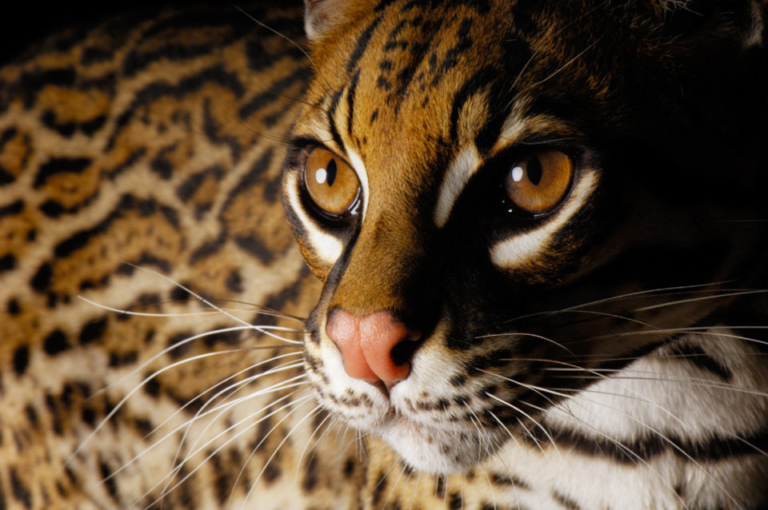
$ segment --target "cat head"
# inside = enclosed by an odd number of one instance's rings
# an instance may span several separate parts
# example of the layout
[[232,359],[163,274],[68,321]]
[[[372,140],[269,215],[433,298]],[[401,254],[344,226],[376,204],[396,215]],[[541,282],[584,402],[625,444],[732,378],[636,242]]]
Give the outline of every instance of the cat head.
[[296,124],[284,172],[284,203],[301,250],[314,273],[324,281],[324,292],[308,323],[307,368],[324,406],[357,428],[381,435],[414,467],[436,472],[457,471],[478,462],[522,429],[531,428],[543,411],[587,385],[592,377],[553,381],[551,368],[568,366],[590,371],[606,366],[621,367],[690,328],[712,323],[732,309],[736,298],[721,297],[729,285],[746,288],[761,282],[763,229],[759,222],[740,229],[733,226],[764,217],[764,137],[765,90],[762,12],[766,5],[755,2],[571,2],[395,0],[366,1],[308,0],[306,24],[315,75]]

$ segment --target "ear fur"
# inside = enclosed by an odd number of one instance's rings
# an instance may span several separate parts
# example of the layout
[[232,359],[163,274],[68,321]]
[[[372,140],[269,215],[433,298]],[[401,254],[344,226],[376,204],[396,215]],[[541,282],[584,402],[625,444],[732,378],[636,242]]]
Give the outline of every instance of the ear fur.
[[[685,32],[689,29],[703,23],[715,13],[730,12],[741,34],[744,48],[764,45],[766,28],[765,23],[766,12],[768,14],[768,0],[652,0],[657,14],[662,16],[671,26],[684,27],[681,32]],[[678,20],[677,23],[670,20]]]
[[352,7],[359,2],[353,0],[304,0],[305,6],[305,30],[309,39],[313,42],[317,42],[333,27],[350,20]]
[[760,0],[751,2],[751,31],[745,32],[744,41],[744,48],[755,46],[765,46],[768,35],[768,28],[766,25],[766,18],[768,15],[768,0]]

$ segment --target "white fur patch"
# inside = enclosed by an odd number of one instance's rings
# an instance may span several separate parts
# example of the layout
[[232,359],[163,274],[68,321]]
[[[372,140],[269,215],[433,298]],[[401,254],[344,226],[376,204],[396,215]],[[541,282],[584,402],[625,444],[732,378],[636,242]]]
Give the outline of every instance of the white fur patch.
[[297,174],[293,172],[286,174],[285,186],[289,202],[293,211],[298,217],[305,229],[307,237],[306,244],[311,247],[317,256],[324,262],[330,266],[334,264],[341,254],[343,250],[343,243],[337,238],[328,234],[306,214],[299,199],[298,192]]
[[502,128],[497,142],[497,146],[493,149],[496,151],[509,146],[521,138],[527,130],[528,126],[528,122],[522,116],[521,112],[522,108],[521,105],[516,105],[512,113],[507,118]]
[[360,156],[354,151],[349,148],[346,152],[350,163],[356,173],[363,191],[363,207],[362,214],[364,219],[366,213],[369,200],[369,185],[366,168]]
[[438,228],[442,228],[447,222],[453,207],[456,201],[473,175],[477,172],[482,162],[475,146],[471,145],[461,150],[454,159],[446,172],[438,194],[437,204],[434,213],[434,221]]

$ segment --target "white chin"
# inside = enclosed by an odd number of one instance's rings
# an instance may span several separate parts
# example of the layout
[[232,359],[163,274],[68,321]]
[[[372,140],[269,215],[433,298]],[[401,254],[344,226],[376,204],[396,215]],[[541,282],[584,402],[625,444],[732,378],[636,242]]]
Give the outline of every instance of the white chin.
[[485,438],[482,444],[478,440],[476,431],[472,440],[462,437],[456,432],[438,429],[402,420],[395,419],[375,431],[397,452],[408,465],[419,471],[435,474],[451,474],[463,472],[485,459],[497,449],[488,447],[488,443],[499,444],[498,438],[493,433],[491,438]]

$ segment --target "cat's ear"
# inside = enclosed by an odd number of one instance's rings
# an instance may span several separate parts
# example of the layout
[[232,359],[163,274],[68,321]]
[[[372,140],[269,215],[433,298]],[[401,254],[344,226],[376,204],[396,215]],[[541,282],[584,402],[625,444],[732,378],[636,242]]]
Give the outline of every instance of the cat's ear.
[[357,2],[353,0],[304,0],[305,6],[305,30],[309,39],[314,42],[316,42],[333,27],[350,20],[351,13],[352,9]]
[[739,33],[745,48],[767,44],[766,23],[768,23],[768,0],[652,0],[656,11],[665,21],[665,25],[672,31],[684,34],[693,32],[701,27],[723,26],[723,22],[731,29],[735,28]]

